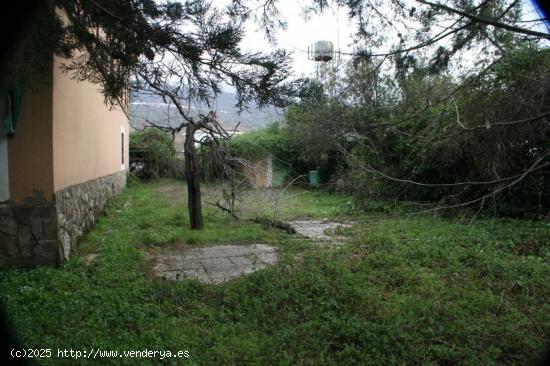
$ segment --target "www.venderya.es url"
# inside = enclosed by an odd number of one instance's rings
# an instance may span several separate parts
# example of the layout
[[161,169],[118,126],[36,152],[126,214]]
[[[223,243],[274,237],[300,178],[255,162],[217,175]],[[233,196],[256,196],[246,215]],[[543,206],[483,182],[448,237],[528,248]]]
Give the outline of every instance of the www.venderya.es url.
[[120,351],[116,350],[107,350],[96,348],[91,348],[87,350],[59,349],[52,349],[48,348],[38,349],[26,348],[28,349],[11,349],[10,353],[12,358],[34,358],[38,359],[43,358],[50,358],[54,357],[58,358],[75,359],[87,358],[88,359],[115,358],[148,358],[155,359],[178,358],[186,358],[190,357],[190,352],[187,350],[172,351],[168,350],[152,350],[148,349],[138,350],[124,350]]

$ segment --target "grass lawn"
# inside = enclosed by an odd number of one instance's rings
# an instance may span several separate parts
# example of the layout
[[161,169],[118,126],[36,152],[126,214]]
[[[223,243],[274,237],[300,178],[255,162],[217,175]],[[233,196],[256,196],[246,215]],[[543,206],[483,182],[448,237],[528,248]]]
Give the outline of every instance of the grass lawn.
[[[163,364],[216,365],[220,364],[347,365],[532,365],[545,345],[545,336],[550,329],[550,223],[510,220],[480,219],[472,223],[426,216],[393,215],[382,213],[357,213],[348,197],[317,192],[291,191],[281,196],[278,219],[311,217],[341,219],[352,217],[356,225],[345,232],[352,237],[347,246],[320,248],[309,241],[291,237],[281,230],[265,228],[246,219],[259,215],[273,215],[273,200],[247,191],[240,201],[241,220],[237,222],[210,205],[205,204],[205,231],[189,231],[184,185],[171,181],[133,185],[120,195],[80,246],[82,254],[99,253],[91,265],[76,255],[61,269],[41,268],[30,270],[3,269],[0,273],[0,293],[16,330],[27,347],[82,350],[189,350],[188,359],[102,358],[99,364]],[[194,280],[172,282],[151,278],[151,266],[144,256],[145,251],[164,250],[173,246],[206,246],[214,243],[241,244],[262,242],[279,247],[280,259],[278,265],[221,285],[204,285]],[[43,364],[87,364],[92,360],[80,359],[41,358]],[[206,186],[203,200],[215,202],[219,186]]]

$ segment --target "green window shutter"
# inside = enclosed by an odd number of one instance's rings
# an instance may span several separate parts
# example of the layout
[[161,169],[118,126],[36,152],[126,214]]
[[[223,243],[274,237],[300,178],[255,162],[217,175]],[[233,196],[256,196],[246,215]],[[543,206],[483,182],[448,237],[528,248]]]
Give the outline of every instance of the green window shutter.
[[15,133],[15,129],[17,121],[19,117],[21,105],[23,91],[20,86],[15,86],[10,89],[7,93],[7,106],[6,113],[4,117],[4,133],[9,134]]

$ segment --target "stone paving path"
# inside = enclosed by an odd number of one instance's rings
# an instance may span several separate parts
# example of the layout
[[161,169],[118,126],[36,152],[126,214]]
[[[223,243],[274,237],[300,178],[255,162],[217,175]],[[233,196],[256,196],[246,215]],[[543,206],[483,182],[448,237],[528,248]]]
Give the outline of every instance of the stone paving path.
[[216,284],[224,282],[275,264],[278,259],[275,247],[261,244],[245,245],[221,245],[199,248],[191,248],[176,252],[148,255],[154,262],[154,271],[157,276],[171,280],[178,280],[185,276],[193,278],[205,283]]
[[308,238],[314,239],[321,244],[328,242],[332,242],[332,244],[342,244],[347,238],[343,236],[330,236],[326,234],[326,231],[333,230],[339,227],[352,227],[352,222],[345,223],[333,222],[325,220],[297,220],[289,222],[289,225],[295,229],[296,233]]

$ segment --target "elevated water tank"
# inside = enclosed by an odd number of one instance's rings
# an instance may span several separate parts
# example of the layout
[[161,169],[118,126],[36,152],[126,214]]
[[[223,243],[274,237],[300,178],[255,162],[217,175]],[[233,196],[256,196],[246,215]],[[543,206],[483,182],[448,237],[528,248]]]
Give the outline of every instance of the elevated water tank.
[[328,41],[324,40],[326,41],[318,41],[314,43],[313,50],[314,60],[317,61],[323,61],[327,62],[332,60],[334,55],[334,47],[332,41]]

